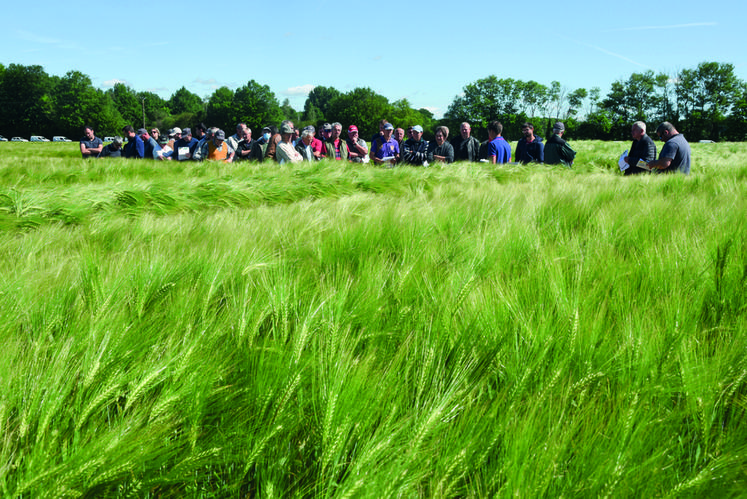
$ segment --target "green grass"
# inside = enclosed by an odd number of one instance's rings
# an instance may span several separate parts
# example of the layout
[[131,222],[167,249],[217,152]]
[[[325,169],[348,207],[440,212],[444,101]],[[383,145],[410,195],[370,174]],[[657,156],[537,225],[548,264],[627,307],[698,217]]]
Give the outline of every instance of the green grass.
[[328,163],[301,166],[181,164],[77,159],[76,144],[3,144],[0,148],[0,397],[0,495],[6,497],[500,497],[510,496],[737,497],[747,491],[747,183],[747,144],[693,144],[693,175],[620,176],[615,162],[628,143],[579,142],[575,167],[462,165],[385,169]]

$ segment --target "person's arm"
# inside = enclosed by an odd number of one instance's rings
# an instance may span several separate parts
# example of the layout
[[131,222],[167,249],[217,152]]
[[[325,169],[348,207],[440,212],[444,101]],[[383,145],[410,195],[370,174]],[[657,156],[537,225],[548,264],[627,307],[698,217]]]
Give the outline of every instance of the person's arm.
[[659,159],[648,163],[648,166],[652,169],[656,169],[663,170],[668,169],[672,162],[672,158],[664,158],[660,157]]
[[544,144],[541,142],[539,142],[538,145],[538,160],[540,163],[544,163]]
[[136,147],[137,155],[140,159],[144,158],[145,153],[144,144],[144,143],[140,137],[136,137],[135,141],[136,143]]
[[647,151],[646,158],[644,158],[648,161],[653,161],[656,157],[656,146],[653,140],[649,139],[647,142]]
[[81,154],[85,157],[90,156],[90,153],[87,147],[82,140],[79,145],[80,145],[80,150]]
[[676,156],[677,148],[675,144],[671,143],[673,141],[667,141],[664,145],[658,160],[655,160],[648,163],[648,166],[652,169],[664,170],[669,168],[675,156]]
[[445,142],[446,149],[445,153],[444,160],[447,163],[453,163],[454,161],[454,150],[453,146],[449,143]]

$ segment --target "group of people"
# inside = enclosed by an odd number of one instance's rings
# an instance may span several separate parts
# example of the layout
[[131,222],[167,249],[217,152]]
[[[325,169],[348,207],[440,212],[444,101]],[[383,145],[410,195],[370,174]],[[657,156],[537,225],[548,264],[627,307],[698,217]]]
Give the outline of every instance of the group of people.
[[[342,125],[338,122],[324,124],[318,134],[313,125],[298,130],[290,120],[282,121],[279,129],[273,126],[263,128],[259,137],[254,139],[250,128],[244,123],[238,123],[234,136],[226,137],[224,130],[197,125],[193,136],[191,128],[172,128],[164,140],[157,128],[135,130],[132,126],[125,126],[122,131],[127,141],[118,136],[106,147],[90,126],[85,126],[85,136],[79,141],[82,157],[116,157],[148,159],[167,161],[208,160],[231,162],[246,160],[291,163],[329,159],[361,163],[371,163],[390,167],[400,164],[420,166],[458,161],[498,163],[512,163],[512,149],[502,135],[504,126],[496,120],[487,126],[489,139],[482,143],[471,135],[471,126],[466,121],[460,125],[460,134],[448,142],[449,130],[445,125],[435,128],[435,141],[423,140],[423,127],[415,124],[406,129],[396,128],[386,120],[381,120],[378,133],[371,138],[370,145],[360,137],[357,125],[349,125],[346,138],[342,137]],[[665,143],[657,160],[655,143],[646,133],[646,124],[638,120],[631,127],[633,142],[629,154],[621,159],[621,169],[627,175],[653,171],[690,173],[690,146],[671,123],[665,122],[658,126],[656,133]],[[534,132],[534,126],[528,122],[521,125],[522,138],[517,143],[513,158],[517,163],[561,164],[571,168],[576,153],[563,138],[566,126],[560,120],[554,124],[551,136],[545,144]]]

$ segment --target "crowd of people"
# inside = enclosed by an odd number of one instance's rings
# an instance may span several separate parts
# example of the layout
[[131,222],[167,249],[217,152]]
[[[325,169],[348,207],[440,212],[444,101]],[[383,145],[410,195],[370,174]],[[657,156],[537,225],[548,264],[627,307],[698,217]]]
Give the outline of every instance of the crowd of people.
[[[496,120],[488,124],[488,140],[481,142],[472,136],[470,123],[461,123],[459,135],[449,141],[449,129],[445,126],[436,127],[433,141],[423,140],[423,127],[416,124],[405,129],[396,128],[386,120],[381,120],[378,133],[371,138],[370,145],[360,137],[356,124],[347,128],[347,138],[342,137],[343,126],[339,123],[325,123],[319,131],[311,125],[299,130],[291,121],[283,121],[279,127],[266,126],[255,140],[251,129],[244,123],[238,123],[235,134],[228,137],[220,128],[208,128],[203,124],[196,125],[194,135],[190,128],[172,128],[163,139],[158,128],[134,130],[132,126],[125,126],[122,131],[127,141],[117,135],[106,147],[91,126],[85,127],[85,136],[79,141],[82,157],[118,157],[166,161],[207,160],[228,162],[249,161],[288,163],[329,159],[359,163],[371,163],[388,167],[402,164],[420,166],[458,161],[498,163],[529,163],[559,164],[572,167],[576,153],[563,138],[565,127],[561,121],[556,122],[546,143],[534,133],[534,126],[528,122],[521,125],[522,138],[518,141],[513,155],[509,144],[502,135],[504,126]],[[652,171],[690,173],[690,145],[669,121],[661,123],[655,133],[665,142],[657,160],[655,143],[646,133],[646,123],[638,121],[631,126],[632,144],[628,154],[621,158],[620,167],[625,176]]]

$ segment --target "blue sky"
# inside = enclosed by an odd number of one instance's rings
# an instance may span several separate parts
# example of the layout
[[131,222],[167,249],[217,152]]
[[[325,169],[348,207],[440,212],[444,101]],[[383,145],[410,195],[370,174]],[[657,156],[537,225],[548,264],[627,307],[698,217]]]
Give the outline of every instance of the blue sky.
[[686,0],[678,2],[528,2],[336,2],[332,1],[269,3],[180,2],[116,3],[104,7],[94,1],[86,5],[43,0],[30,3],[14,2],[3,7],[4,26],[0,34],[0,64],[42,65],[48,74],[61,75],[74,68],[90,76],[95,86],[106,89],[120,80],[136,90],[150,90],[166,98],[183,85],[204,98],[222,85],[234,89],[253,79],[272,88],[281,103],[287,97],[295,109],[302,109],[308,91],[316,85],[332,86],[344,92],[359,86],[368,86],[391,101],[406,97],[414,108],[428,108],[439,118],[466,84],[489,75],[550,84],[555,79],[568,89],[600,87],[604,96],[612,82],[649,69],[673,74],[704,61],[733,63],[738,77],[747,81],[746,2],[729,0],[713,3]]

